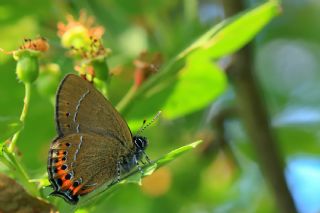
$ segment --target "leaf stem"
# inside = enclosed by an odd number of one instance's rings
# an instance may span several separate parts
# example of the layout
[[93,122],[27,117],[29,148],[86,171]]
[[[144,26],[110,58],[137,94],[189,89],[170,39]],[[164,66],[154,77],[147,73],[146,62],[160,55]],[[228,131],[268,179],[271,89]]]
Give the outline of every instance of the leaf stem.
[[[17,141],[22,130],[21,128],[20,130],[16,132],[12,138],[11,142],[8,147],[3,147],[4,157],[2,158],[4,163],[8,166],[7,167],[11,169],[27,190],[29,193],[35,196],[39,195],[38,191],[35,184],[30,183],[29,180],[30,179],[28,175],[23,167],[17,159],[17,157],[14,151]],[[24,124],[26,116],[28,111],[31,93],[31,84],[29,83],[25,83],[25,91],[24,104],[21,115],[20,116],[20,121]]]
[[139,87],[133,86],[131,88],[128,92],[116,106],[117,110],[121,112],[124,116],[128,111],[137,100],[141,98],[145,93],[164,79],[168,79],[166,77],[172,73],[170,72],[177,72],[183,67],[184,63],[184,59],[178,57],[180,54],[176,57],[175,57],[171,60],[162,68],[160,72],[150,78]]
[[116,108],[118,111],[123,112],[127,107],[132,100],[135,96],[137,94],[135,94],[138,88],[137,86],[133,85],[126,94],[120,101],[117,105]]
[[[24,104],[22,112],[20,117],[20,121],[21,121],[23,125],[28,111],[30,99],[31,93],[31,84],[29,83],[25,83],[25,91]],[[20,130],[15,133],[12,139],[10,144],[9,145],[8,150],[11,154],[13,152],[17,141],[22,130],[21,128]]]

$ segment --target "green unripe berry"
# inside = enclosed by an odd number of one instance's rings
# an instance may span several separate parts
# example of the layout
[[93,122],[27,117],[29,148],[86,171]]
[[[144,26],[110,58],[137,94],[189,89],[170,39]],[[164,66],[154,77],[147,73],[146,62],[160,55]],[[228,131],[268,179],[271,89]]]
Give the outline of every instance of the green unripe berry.
[[30,83],[34,82],[37,78],[39,73],[39,64],[38,57],[33,55],[25,54],[19,57],[17,61],[16,72],[18,79],[25,83]]

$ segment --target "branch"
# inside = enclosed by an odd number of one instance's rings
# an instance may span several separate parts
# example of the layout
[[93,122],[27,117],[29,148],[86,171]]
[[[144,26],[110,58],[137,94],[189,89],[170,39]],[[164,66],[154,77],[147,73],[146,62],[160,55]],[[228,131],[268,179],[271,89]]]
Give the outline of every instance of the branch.
[[[277,142],[270,127],[270,122],[262,99],[260,95],[260,91],[254,76],[253,61],[254,63],[252,47],[248,45],[233,56],[233,62],[227,71],[228,76],[233,84],[237,98],[239,109],[239,114],[242,118],[246,128],[249,137],[255,149],[262,170],[267,180],[271,186],[274,194],[275,200],[281,212],[286,213],[293,213],[297,212],[294,202],[286,183],[283,171],[284,167],[283,160],[280,155],[276,146]],[[235,0],[223,0],[228,15],[239,12],[244,8],[243,1]]]
[[49,204],[43,200],[41,200],[29,195],[23,188],[12,179],[0,173],[0,212],[55,212],[54,207]]
[[211,128],[210,132],[205,131],[200,133],[200,137],[204,142],[202,146],[201,152],[201,156],[207,157],[211,158],[216,156],[219,151],[223,151],[234,164],[234,165],[238,165],[238,162],[231,148],[228,140],[225,136],[225,122],[229,119],[239,116],[234,106],[223,106],[217,109],[217,112],[210,117]]

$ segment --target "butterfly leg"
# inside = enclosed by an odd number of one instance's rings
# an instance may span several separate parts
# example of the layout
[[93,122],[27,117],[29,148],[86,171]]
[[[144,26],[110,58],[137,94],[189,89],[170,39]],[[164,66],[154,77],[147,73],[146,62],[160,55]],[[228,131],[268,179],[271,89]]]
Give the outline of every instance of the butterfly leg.
[[144,165],[146,165],[146,162],[141,159],[140,162]]
[[143,176],[143,171],[140,165],[139,164],[139,163],[135,155],[134,156],[134,161],[138,168],[138,169]]
[[119,160],[117,163],[117,182],[120,182],[121,172],[121,164]]
[[[148,164],[146,163],[148,162],[145,162],[143,158],[139,158],[141,159],[139,161],[144,165]],[[140,152],[143,154],[143,151]]]
[[148,157],[149,156],[145,154],[146,159],[149,164],[153,163],[152,162],[152,160]]
[[151,160],[145,152],[143,150],[143,154],[144,154],[146,159],[149,164],[153,163],[152,162]]

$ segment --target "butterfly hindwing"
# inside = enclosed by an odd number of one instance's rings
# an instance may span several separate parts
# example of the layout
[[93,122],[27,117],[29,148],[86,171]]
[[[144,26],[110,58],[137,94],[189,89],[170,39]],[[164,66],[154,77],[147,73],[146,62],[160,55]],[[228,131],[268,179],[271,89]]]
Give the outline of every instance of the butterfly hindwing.
[[[57,139],[52,143],[49,155],[48,168],[49,179],[58,195],[63,197],[70,202],[71,202],[79,197],[77,196],[86,194],[92,191],[101,185],[111,183],[117,178],[117,162],[124,156],[129,156],[131,151],[120,145],[116,138],[101,136],[96,134],[76,133]],[[114,151],[116,146],[117,152]]]

